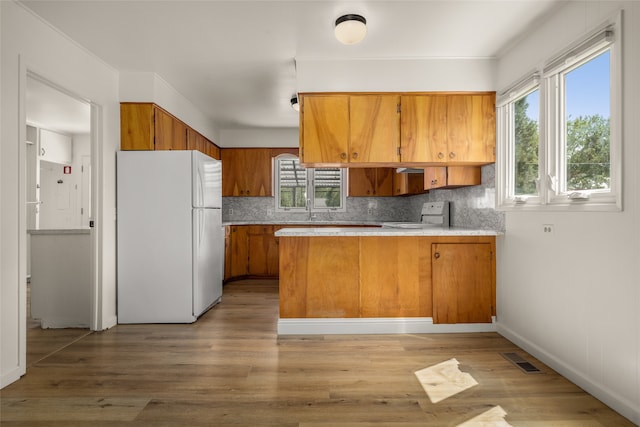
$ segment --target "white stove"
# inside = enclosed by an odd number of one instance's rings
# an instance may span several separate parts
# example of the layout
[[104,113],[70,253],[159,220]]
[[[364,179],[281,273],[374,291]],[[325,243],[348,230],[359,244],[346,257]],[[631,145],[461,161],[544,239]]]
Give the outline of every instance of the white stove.
[[415,229],[428,228],[449,228],[450,220],[449,206],[450,202],[446,201],[441,201],[439,202],[430,202],[424,203],[421,213],[421,218],[420,222],[383,222],[382,227],[393,228]]

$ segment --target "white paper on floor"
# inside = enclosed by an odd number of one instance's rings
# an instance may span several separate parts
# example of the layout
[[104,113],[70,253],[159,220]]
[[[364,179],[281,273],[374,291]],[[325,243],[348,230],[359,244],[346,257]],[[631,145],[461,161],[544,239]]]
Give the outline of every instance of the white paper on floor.
[[458,367],[459,363],[455,358],[449,360],[415,372],[416,376],[432,403],[437,403],[445,399],[470,388],[478,384],[476,380],[469,374],[460,371]]
[[501,406],[496,406],[473,418],[463,423],[458,425],[457,427],[513,427],[509,423],[504,420],[504,418],[507,414]]

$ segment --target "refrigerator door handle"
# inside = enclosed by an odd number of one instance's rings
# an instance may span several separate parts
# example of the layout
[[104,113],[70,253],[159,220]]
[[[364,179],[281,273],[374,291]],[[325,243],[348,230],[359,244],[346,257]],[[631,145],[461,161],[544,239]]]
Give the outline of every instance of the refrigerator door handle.
[[201,246],[204,237],[205,223],[205,217],[204,212],[201,208],[198,212],[198,222],[199,228],[198,237],[199,243]]

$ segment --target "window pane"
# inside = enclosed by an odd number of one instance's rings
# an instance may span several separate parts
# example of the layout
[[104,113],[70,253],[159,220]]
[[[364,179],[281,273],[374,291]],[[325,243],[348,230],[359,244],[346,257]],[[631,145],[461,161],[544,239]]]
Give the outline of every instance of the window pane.
[[610,51],[606,51],[571,71],[565,75],[566,140],[566,161],[567,191],[605,189],[610,189]]
[[342,188],[341,184],[342,180],[342,171],[338,168],[316,168],[313,173],[314,175],[314,202],[313,206],[316,208],[341,208],[342,198],[341,192]]
[[297,158],[282,158],[277,161],[278,165],[279,189],[279,206],[282,208],[306,208],[306,169],[301,166]]
[[515,143],[514,176],[515,180],[514,189],[515,195],[537,195],[536,182],[538,174],[539,116],[539,89],[536,90],[519,99],[514,102],[514,117]]

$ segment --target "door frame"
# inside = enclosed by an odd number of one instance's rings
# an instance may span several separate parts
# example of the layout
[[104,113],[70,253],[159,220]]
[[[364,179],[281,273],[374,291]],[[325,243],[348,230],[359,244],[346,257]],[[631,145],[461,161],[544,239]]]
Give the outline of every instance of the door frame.
[[26,371],[26,327],[28,314],[26,309],[27,283],[27,275],[26,262],[27,255],[26,184],[27,171],[26,162],[26,90],[28,78],[35,79],[44,84],[90,106],[91,197],[91,219],[97,226],[90,229],[90,242],[91,247],[90,260],[91,265],[90,302],[90,330],[102,330],[102,297],[99,273],[101,269],[100,257],[101,227],[100,209],[102,193],[101,188],[101,170],[102,160],[101,156],[102,114],[101,106],[48,79],[40,73],[31,70],[22,58],[20,58],[19,91],[19,136],[18,140],[19,148],[19,174],[17,186],[19,186],[18,249],[19,313],[19,363],[22,367],[22,376]]

